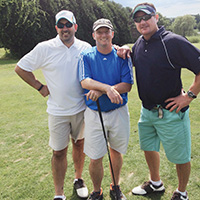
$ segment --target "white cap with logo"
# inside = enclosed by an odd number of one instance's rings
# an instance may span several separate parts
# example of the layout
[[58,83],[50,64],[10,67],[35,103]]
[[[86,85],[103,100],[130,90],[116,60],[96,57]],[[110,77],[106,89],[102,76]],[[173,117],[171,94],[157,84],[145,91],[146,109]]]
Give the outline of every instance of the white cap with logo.
[[60,19],[65,19],[69,21],[70,23],[75,24],[76,24],[76,20],[74,15],[71,11],[65,10],[61,10],[63,11],[58,12],[55,17],[56,23],[57,24]]

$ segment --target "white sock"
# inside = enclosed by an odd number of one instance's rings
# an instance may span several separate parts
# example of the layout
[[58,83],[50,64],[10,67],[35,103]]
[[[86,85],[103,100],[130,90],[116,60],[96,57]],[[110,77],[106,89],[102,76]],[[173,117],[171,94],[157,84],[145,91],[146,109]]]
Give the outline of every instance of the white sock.
[[157,181],[154,181],[150,180],[152,184],[156,186],[160,186],[162,182],[161,180]]
[[59,196],[54,196],[54,198],[63,198],[61,199],[65,200],[65,196],[63,195],[57,195]]
[[73,183],[74,183],[79,180],[75,178]]
[[175,190],[183,196],[187,196],[186,191],[185,192],[181,192],[177,189]]

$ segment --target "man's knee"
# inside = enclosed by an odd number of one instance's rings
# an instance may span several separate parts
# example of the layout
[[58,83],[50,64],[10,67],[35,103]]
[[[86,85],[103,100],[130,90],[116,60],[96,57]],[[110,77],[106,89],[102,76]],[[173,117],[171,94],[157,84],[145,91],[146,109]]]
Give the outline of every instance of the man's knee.
[[80,139],[82,140],[77,140],[76,142],[73,140],[72,139],[73,146],[78,148],[82,148],[84,144],[84,139]]
[[58,159],[62,159],[66,158],[67,150],[67,146],[66,148],[60,151],[54,151],[53,149],[53,158]]

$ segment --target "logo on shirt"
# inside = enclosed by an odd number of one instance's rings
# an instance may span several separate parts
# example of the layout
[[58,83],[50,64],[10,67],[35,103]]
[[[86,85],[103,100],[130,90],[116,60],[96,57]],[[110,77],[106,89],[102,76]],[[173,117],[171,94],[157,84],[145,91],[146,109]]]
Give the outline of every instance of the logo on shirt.
[[107,60],[107,58],[103,58],[103,60]]

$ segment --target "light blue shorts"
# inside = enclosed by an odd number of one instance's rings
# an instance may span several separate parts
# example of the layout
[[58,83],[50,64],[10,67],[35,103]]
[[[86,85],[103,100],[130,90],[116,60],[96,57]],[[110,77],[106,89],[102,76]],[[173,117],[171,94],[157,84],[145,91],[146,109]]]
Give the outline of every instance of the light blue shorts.
[[139,134],[140,142],[140,146],[142,150],[147,151],[155,151],[159,152],[160,148],[160,143],[162,142],[163,147],[165,151],[167,157],[169,161],[178,164],[183,164],[189,162],[191,159],[191,137],[190,126],[189,113],[189,109],[182,113],[183,112],[176,113],[175,111],[171,112],[163,108],[163,117],[161,120],[158,116],[158,110],[154,109],[150,110],[143,108],[142,106],[140,119],[138,123]]

